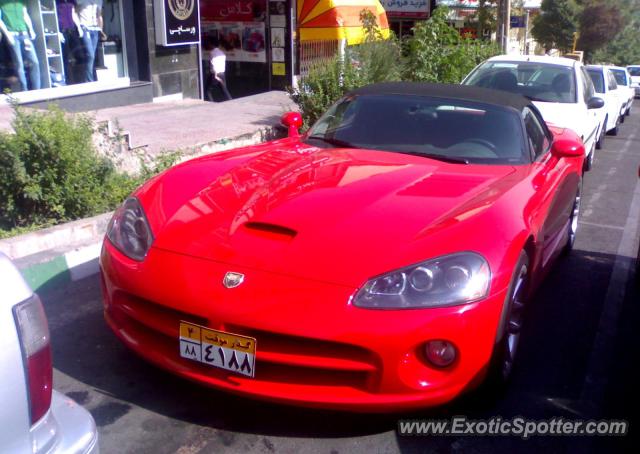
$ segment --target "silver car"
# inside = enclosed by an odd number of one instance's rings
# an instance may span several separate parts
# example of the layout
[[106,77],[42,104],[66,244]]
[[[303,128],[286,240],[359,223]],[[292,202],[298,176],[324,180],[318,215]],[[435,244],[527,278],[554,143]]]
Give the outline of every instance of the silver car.
[[13,264],[4,254],[0,253],[0,444],[1,453],[98,453],[98,435],[95,423],[89,412],[72,400],[52,389],[52,368],[51,349],[47,319],[42,305],[37,295],[33,293]]

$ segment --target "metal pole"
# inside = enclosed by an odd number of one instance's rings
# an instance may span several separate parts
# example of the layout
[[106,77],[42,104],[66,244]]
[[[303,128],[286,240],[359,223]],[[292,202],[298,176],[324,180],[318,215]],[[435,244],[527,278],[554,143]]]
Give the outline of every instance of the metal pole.
[[529,14],[529,10],[525,10],[525,24],[524,43],[523,54],[527,55],[529,54],[528,47],[529,22],[530,17]]
[[504,18],[503,20],[505,32],[504,39],[504,53],[508,53],[509,44],[510,26],[510,17],[511,9],[510,0],[504,0]]

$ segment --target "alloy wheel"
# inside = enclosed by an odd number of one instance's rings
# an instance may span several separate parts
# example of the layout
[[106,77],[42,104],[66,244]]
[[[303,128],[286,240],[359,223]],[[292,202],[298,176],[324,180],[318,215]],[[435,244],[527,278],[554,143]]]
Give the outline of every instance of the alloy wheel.
[[523,265],[519,272],[509,306],[509,310],[506,321],[506,330],[504,339],[505,343],[505,353],[503,357],[502,372],[503,378],[506,379],[511,373],[519,344],[523,322],[523,317],[525,305],[525,293],[528,271],[527,266]]
[[567,245],[567,249],[569,250],[573,249],[575,242],[577,232],[578,228],[579,215],[581,206],[581,187],[579,187],[578,191],[575,198],[570,219],[569,226],[569,231]]

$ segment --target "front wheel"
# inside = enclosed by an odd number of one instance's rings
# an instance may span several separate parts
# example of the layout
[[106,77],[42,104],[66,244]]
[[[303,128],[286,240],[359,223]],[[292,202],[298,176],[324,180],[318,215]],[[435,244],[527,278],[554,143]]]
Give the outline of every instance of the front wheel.
[[523,322],[525,305],[528,293],[529,271],[529,259],[526,252],[522,251],[516,264],[507,296],[503,307],[502,322],[490,363],[486,384],[493,388],[503,386],[511,377],[520,341]]
[[602,149],[604,142],[608,118],[605,118],[605,120],[601,128],[601,130],[596,143],[596,149]]
[[582,182],[578,185],[578,189],[573,204],[568,226],[568,234],[567,243],[565,244],[564,251],[565,253],[569,253],[573,250],[576,238],[578,227],[579,217],[581,206],[581,202]]
[[583,171],[585,172],[590,171],[593,167],[595,151],[596,150],[594,149],[598,147],[594,147],[586,158],[583,165]]
[[619,131],[619,123],[620,125],[619,118],[616,121],[616,123],[614,128],[607,133],[613,136],[617,136]]

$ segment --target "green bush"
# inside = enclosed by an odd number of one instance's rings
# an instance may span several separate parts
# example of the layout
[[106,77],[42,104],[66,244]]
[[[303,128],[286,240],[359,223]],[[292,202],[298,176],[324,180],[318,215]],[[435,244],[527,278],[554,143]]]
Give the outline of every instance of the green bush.
[[55,106],[44,112],[28,112],[14,105],[15,115],[13,123],[14,133],[0,132],[0,237],[5,237],[31,229],[100,214],[113,209],[146,178],[171,164],[175,157],[156,165],[144,167],[140,177],[133,177],[117,171],[108,159],[97,154],[93,142],[94,123],[87,115],[67,115]]
[[347,48],[344,57],[338,56],[327,62],[319,63],[311,67],[308,75],[301,79],[298,90],[289,89],[290,96],[297,105],[303,117],[305,129],[309,127],[335,102],[351,90],[373,83],[399,80],[446,83],[459,83],[477,64],[499,53],[499,49],[494,43],[461,37],[456,29],[449,25],[446,21],[448,10],[440,5],[434,12],[432,17],[426,21],[419,21],[414,29],[414,36],[406,39],[401,46],[395,37],[383,39],[373,14],[365,10],[360,15],[366,38],[362,44]]
[[414,35],[406,43],[406,58],[404,70],[404,80],[443,83],[460,83],[465,76],[478,64],[491,57],[500,53],[499,49],[495,43],[460,36],[457,30],[447,23],[448,8],[440,6],[434,12],[429,20],[418,22],[414,28]]
[[297,89],[289,89],[290,98],[298,105],[304,121],[304,129],[308,128],[335,102],[349,91],[372,83],[395,80],[399,80],[402,71],[400,46],[394,38],[383,40],[374,15],[370,12],[364,9],[360,16],[361,21],[365,30],[365,39],[363,43],[356,46],[347,47],[343,56],[338,55],[327,61],[317,63],[310,68],[308,75],[302,78]]

